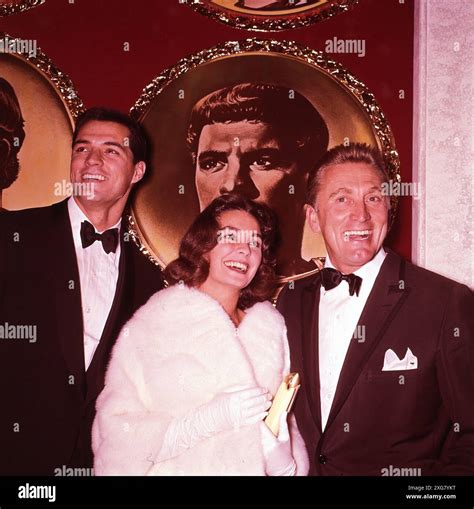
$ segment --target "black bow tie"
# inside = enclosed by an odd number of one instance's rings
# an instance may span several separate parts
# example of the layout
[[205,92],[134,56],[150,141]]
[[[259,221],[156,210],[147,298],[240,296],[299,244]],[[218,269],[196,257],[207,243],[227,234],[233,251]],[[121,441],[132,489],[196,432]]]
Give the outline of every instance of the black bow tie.
[[80,234],[83,248],[87,248],[97,240],[101,241],[104,250],[107,254],[111,252],[115,252],[117,247],[118,241],[118,229],[116,228],[111,229],[107,230],[101,234],[96,232],[92,224],[87,221],[83,221],[81,224]]
[[362,282],[362,278],[354,274],[343,274],[339,271],[335,269],[328,267],[329,268],[324,268],[320,271],[321,283],[327,291],[332,289],[340,284],[344,280],[348,281],[349,289],[349,293],[351,296],[355,293],[358,297]]

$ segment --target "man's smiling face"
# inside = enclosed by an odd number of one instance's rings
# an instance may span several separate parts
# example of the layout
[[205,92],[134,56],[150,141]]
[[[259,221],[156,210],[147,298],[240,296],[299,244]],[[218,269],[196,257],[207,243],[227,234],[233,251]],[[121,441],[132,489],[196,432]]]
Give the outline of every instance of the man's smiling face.
[[323,168],[315,204],[307,207],[307,219],[313,231],[322,233],[330,259],[336,268],[344,273],[353,273],[374,258],[381,247],[387,234],[389,202],[388,197],[383,195],[381,191],[382,178],[379,171],[368,163],[349,163],[337,164]]
[[[112,204],[118,201],[125,202],[133,185],[141,179],[145,170],[144,162],[133,163],[133,154],[128,144],[130,133],[127,127],[115,122],[91,120],[83,125],[79,131],[73,146],[71,164],[71,182],[92,185],[94,192],[87,199],[96,203],[105,204]],[[78,196],[77,199],[81,201],[84,197]]]

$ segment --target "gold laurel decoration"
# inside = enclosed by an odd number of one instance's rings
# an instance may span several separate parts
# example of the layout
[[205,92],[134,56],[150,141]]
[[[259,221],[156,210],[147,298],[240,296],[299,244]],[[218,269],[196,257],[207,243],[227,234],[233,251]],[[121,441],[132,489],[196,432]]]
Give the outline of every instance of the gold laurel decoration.
[[[141,240],[136,225],[133,215],[129,210],[125,215],[126,225],[124,229],[129,235],[140,252],[151,262],[160,269],[163,274],[163,266],[157,260],[154,256],[149,249]],[[169,282],[163,279],[165,288],[169,286]]]
[[[8,54],[19,58],[31,64],[44,74],[47,79],[51,82],[59,95],[67,107],[72,116],[75,121],[79,115],[85,109],[82,101],[79,97],[72,82],[68,76],[55,66],[51,59],[45,55],[38,46],[36,49],[36,56],[31,56],[26,53],[13,52]],[[23,39],[10,36],[4,32],[0,32],[0,39],[14,41],[16,46],[18,41],[22,41]]]
[[[373,94],[366,85],[336,61],[329,59],[323,52],[312,49],[293,41],[280,41],[265,39],[249,38],[242,40],[225,42],[183,58],[173,66],[166,69],[144,88],[140,96],[130,111],[131,117],[139,121],[150,105],[169,84],[183,74],[203,64],[228,56],[257,52],[279,54],[298,59],[311,65],[332,77],[355,97],[367,114],[377,137],[389,177],[393,182],[401,183],[400,162],[391,128]],[[150,261],[157,265],[163,266],[163,262],[158,261],[144,241],[136,228],[136,221],[131,210],[129,232],[140,250]],[[398,204],[398,196],[392,194],[389,221],[389,228],[393,224]],[[296,277],[292,276],[279,279],[282,283],[290,280],[294,280],[318,272],[319,268]],[[318,267],[317,261],[313,260]]]
[[44,0],[19,0],[13,4],[0,4],[0,17],[7,16],[25,11],[38,6],[46,2]]
[[254,14],[235,13],[223,7],[211,4],[204,0],[187,0],[186,3],[197,12],[217,21],[240,29],[259,32],[279,31],[305,27],[330,18],[340,13],[348,11],[352,7],[357,4],[359,0],[338,0],[330,2],[328,6],[324,7],[316,7],[305,12],[282,14],[271,14],[271,11],[266,11],[265,16]]

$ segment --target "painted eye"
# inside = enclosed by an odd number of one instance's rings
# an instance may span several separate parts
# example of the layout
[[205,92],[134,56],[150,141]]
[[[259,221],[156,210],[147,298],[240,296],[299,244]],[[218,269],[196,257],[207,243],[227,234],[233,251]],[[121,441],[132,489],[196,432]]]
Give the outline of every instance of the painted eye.
[[203,160],[199,162],[199,167],[201,171],[209,173],[213,173],[221,170],[225,167],[225,163],[224,162],[214,158],[209,158]]
[[263,171],[273,169],[276,165],[273,157],[267,156],[262,156],[255,160],[251,163],[250,167],[252,170]]

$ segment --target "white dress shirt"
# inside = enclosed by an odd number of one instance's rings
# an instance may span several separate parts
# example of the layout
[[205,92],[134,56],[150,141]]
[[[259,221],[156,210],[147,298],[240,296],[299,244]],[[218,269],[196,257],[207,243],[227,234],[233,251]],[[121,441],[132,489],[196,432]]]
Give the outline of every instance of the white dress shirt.
[[[72,230],[80,280],[84,338],[84,347],[85,369],[89,367],[96,349],[98,345],[115,296],[116,288],[119,273],[120,247],[120,241],[115,252],[105,253],[101,241],[96,241],[87,248],[83,248],[80,235],[81,224],[84,220],[92,223],[78,206],[73,197],[68,200],[68,209]],[[111,228],[120,228],[121,219]]]
[[[359,294],[350,296],[348,282],[344,280],[336,287],[327,291],[321,285],[319,309],[319,369],[322,430],[325,428],[334,397],[342,366],[352,337],[363,340],[365,331],[356,329],[361,314],[386,255],[382,247],[374,258],[355,272],[354,274],[363,278]],[[325,262],[325,267],[334,267],[328,255]]]

